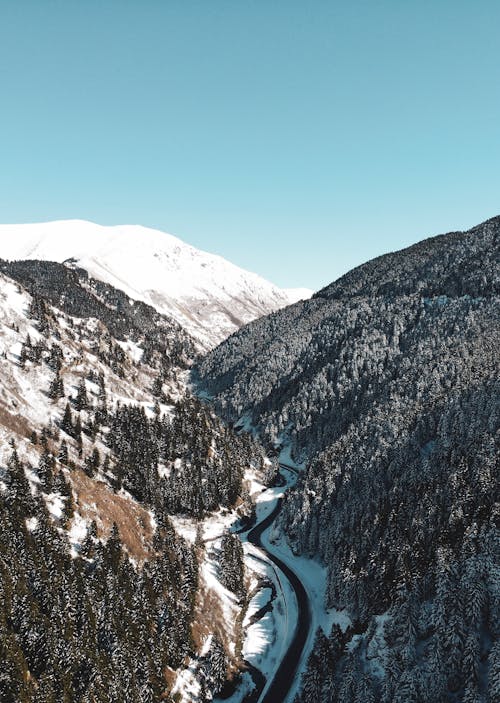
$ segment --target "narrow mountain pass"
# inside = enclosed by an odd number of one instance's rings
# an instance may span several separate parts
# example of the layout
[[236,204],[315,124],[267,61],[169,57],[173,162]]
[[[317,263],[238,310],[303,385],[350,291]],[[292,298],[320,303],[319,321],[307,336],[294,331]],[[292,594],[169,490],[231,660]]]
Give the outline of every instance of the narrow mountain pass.
[[[311,634],[312,622],[312,616],[310,599],[302,582],[293,569],[275,554],[269,544],[264,544],[262,538],[263,534],[273,523],[277,517],[282,507],[283,498],[279,497],[273,510],[264,518],[248,531],[246,538],[248,542],[260,550],[271,564],[279,581],[287,579],[295,596],[297,605],[285,602],[287,617],[297,614],[292,638],[279,664],[272,675],[272,679],[263,686],[257,699],[251,698],[258,703],[283,703],[287,700],[299,671],[299,667],[304,649]],[[286,465],[281,468],[297,472]],[[282,589],[283,597],[286,598],[286,589]]]

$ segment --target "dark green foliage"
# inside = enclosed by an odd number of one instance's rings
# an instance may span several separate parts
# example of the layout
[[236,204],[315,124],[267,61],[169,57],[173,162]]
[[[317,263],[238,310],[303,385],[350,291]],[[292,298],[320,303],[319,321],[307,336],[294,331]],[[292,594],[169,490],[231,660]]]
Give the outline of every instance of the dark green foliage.
[[245,595],[243,549],[241,541],[233,534],[226,532],[223,536],[221,542],[221,551],[219,559],[220,573],[221,584],[241,598]]
[[64,413],[60,423],[60,428],[67,434],[71,436],[75,436],[75,429],[73,423],[73,419],[69,403],[67,403],[65,407]]
[[[319,658],[312,658],[304,700],[345,703],[366,701],[436,703],[486,698],[499,633],[498,532],[498,470],[500,307],[499,247],[500,217],[469,231],[435,238],[361,266],[305,301],[248,325],[212,352],[199,364],[194,377],[228,420],[251,419],[265,441],[275,445],[289,438],[296,456],[309,459],[307,471],[284,501],[281,524],[297,552],[320,558],[328,568],[327,607],[347,608],[355,624],[351,646],[330,669],[322,669]],[[377,626],[376,616],[386,613],[386,627]]]
[[[19,459],[14,453],[8,467],[9,484],[7,493],[0,493],[0,656],[0,701],[33,703],[86,702],[113,703],[119,700],[158,701],[164,690],[163,672],[167,666],[174,668],[180,666],[189,649],[192,608],[197,581],[196,562],[192,553],[167,524],[163,526],[156,542],[159,551],[139,572],[133,568],[122,550],[116,527],[104,545],[95,545],[89,533],[89,545],[85,543],[85,556],[93,561],[70,557],[67,543],[54,526],[40,497],[32,499]],[[26,519],[37,518],[37,525],[33,532],[26,530]],[[57,475],[57,488],[64,492],[62,475]]]
[[[185,513],[198,517],[221,506],[232,506],[241,492],[241,483],[244,470],[252,461],[262,461],[262,450],[246,436],[237,436],[214,417],[200,402],[193,399],[186,399],[176,405],[174,416],[171,421],[161,417],[148,418],[143,408],[136,406],[122,406],[109,416],[110,429],[107,441],[117,463],[117,472],[125,488],[139,500],[152,505],[157,513]],[[160,465],[167,469],[165,476],[160,479],[158,469]]]
[[90,477],[94,476],[100,464],[100,456],[97,448],[94,448],[92,452],[85,460],[83,465],[83,469],[86,474]]
[[63,382],[58,372],[57,371],[49,387],[48,392],[48,397],[52,400],[57,400],[64,397],[64,389]]
[[49,354],[47,358],[47,363],[50,368],[58,375],[61,369],[63,360],[63,353],[61,348],[57,344],[53,344],[50,350]]
[[[159,314],[151,307],[140,301],[134,301],[134,305],[130,305],[128,295],[102,282],[89,278],[86,271],[54,262],[36,261],[23,261],[9,262],[0,260],[0,271],[20,282],[33,295],[30,316],[38,321],[38,328],[43,334],[48,331],[51,315],[48,304],[54,305],[67,314],[79,318],[98,318],[107,328],[110,334],[117,340],[128,339],[140,342],[144,349],[143,361],[159,369],[167,375],[173,367],[186,368],[190,360],[197,356],[193,341],[178,323]],[[104,338],[103,348],[97,350],[101,359],[120,375],[124,353],[116,343],[107,344]]]
[[[132,382],[145,363],[155,379],[155,414],[151,418],[142,405],[114,406],[110,401],[116,379],[100,364],[85,373],[62,407],[56,427],[51,422],[31,441],[42,451],[38,466],[29,468],[39,480],[34,497],[15,446],[6,469],[1,471],[0,516],[0,701],[19,703],[139,703],[167,701],[165,670],[183,667],[191,648],[191,631],[198,580],[197,553],[176,536],[166,517],[167,513],[183,513],[198,517],[221,506],[233,506],[240,494],[243,471],[252,462],[261,466],[264,452],[247,437],[238,437],[197,400],[185,398],[164,418],[159,403],[167,401],[162,389],[196,354],[191,338],[175,323],[138,301],[132,305],[126,295],[89,278],[85,272],[49,262],[0,262],[0,269],[23,283],[33,296],[30,314],[44,338],[38,343],[26,338],[22,356],[28,372],[35,363],[45,363],[55,374],[48,393],[54,402],[63,397],[64,355],[72,366],[75,346],[82,341],[100,361],[121,378],[130,373]],[[80,546],[73,546],[71,558],[66,531],[70,528],[75,506],[69,480],[76,467],[95,480],[105,479],[113,489],[125,488],[141,503],[153,508],[158,525],[149,562],[134,568],[123,551],[116,526],[104,544],[98,540],[95,522]],[[215,640],[209,658],[212,690],[223,687],[227,665],[222,645]],[[144,351],[140,362],[132,362],[117,340],[136,341]],[[70,354],[61,346],[65,334],[73,341]],[[50,517],[45,505],[56,511],[62,504],[61,517]],[[51,306],[60,307],[66,333],[61,335],[60,316]],[[241,592],[241,578],[233,577],[233,590]],[[84,318],[97,318],[101,324],[87,323]],[[80,317],[74,322],[64,314]],[[85,354],[77,354],[79,366]]]
[[215,695],[221,692],[227,677],[227,660],[224,648],[219,638],[214,634],[208,655],[205,670],[206,682],[210,691]]
[[357,297],[396,297],[415,293],[422,297],[434,297],[444,295],[452,297],[470,296],[474,298],[483,295],[499,295],[500,291],[498,235],[500,223],[500,217],[495,217],[467,231],[446,234],[424,240],[406,249],[376,258],[352,270],[333,283],[316,293],[314,297],[339,300]]
[[161,376],[157,376],[154,381],[152,387],[151,392],[154,397],[159,398],[163,403],[165,399],[163,391],[163,384],[164,380]]
[[86,389],[85,380],[81,379],[78,387],[77,394],[74,400],[74,405],[77,411],[86,410],[88,407],[88,398]]
[[37,473],[44,491],[48,493],[52,490],[52,481],[55,464],[55,459],[48,449],[44,449],[40,457],[37,469]]
[[61,443],[58,455],[58,461],[63,465],[67,465],[68,461],[68,449],[67,444],[65,440],[64,439]]

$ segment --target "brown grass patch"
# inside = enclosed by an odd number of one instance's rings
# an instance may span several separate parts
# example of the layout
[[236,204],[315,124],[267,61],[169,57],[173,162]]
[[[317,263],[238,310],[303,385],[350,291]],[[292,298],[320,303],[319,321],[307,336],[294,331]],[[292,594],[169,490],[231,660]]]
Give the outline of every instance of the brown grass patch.
[[177,672],[170,668],[171,667],[167,667],[164,671],[164,677],[167,691],[162,698],[166,698],[168,693],[171,691],[177,677]]
[[28,439],[31,431],[25,418],[17,414],[12,414],[4,407],[0,407],[0,424],[10,431]]
[[127,498],[116,494],[102,481],[88,477],[82,470],[77,468],[70,472],[70,476],[79,509],[83,517],[89,520],[95,520],[99,537],[107,538],[112,528],[113,522],[117,525],[122,543],[129,554],[139,562],[145,561],[151,553],[153,530],[149,513],[138,504]]
[[221,602],[216,592],[208,588],[208,587],[200,573],[200,581],[195,604],[195,610],[192,628],[192,634],[195,650],[199,653],[207,637],[212,634],[217,634],[223,645],[229,661],[229,679],[241,668],[242,662],[233,654],[231,645],[238,641],[238,637],[241,636],[241,609],[235,605],[233,619],[229,621],[223,610]]
[[223,626],[224,618],[221,604],[217,596],[213,591],[209,590],[200,576],[200,586],[197,594],[195,606],[195,612],[192,630],[193,641],[197,652],[201,651],[204,642],[208,636],[215,632],[223,639],[226,634]]

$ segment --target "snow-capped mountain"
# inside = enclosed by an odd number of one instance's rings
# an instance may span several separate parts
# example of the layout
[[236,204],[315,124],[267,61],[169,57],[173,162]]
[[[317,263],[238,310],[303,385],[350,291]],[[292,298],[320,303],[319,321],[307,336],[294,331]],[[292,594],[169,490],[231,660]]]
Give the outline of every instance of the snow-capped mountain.
[[93,277],[123,291],[132,298],[150,304],[163,314],[173,317],[206,348],[215,346],[242,325],[261,316],[277,310],[302,298],[310,297],[311,291],[304,289],[282,290],[259,276],[235,266],[221,257],[201,251],[164,232],[140,226],[103,226],[83,220],[70,220],[44,223],[0,225],[0,257],[6,259],[36,259],[62,262],[83,268]]

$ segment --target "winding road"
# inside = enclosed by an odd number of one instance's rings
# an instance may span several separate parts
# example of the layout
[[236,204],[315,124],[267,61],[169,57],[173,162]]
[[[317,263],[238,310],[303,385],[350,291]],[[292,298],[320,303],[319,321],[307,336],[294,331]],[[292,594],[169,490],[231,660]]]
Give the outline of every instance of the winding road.
[[[282,507],[282,498],[278,498],[276,505],[270,514],[248,531],[247,537],[248,541],[262,551],[275,567],[283,573],[290,583],[297,599],[298,609],[298,618],[294,631],[293,637],[271,681],[267,681],[256,703],[282,703],[286,700],[294,682],[299,667],[300,659],[309,636],[312,624],[310,600],[302,583],[292,569],[262,544],[262,535],[275,520]],[[281,465],[286,469],[298,473],[291,466]]]

